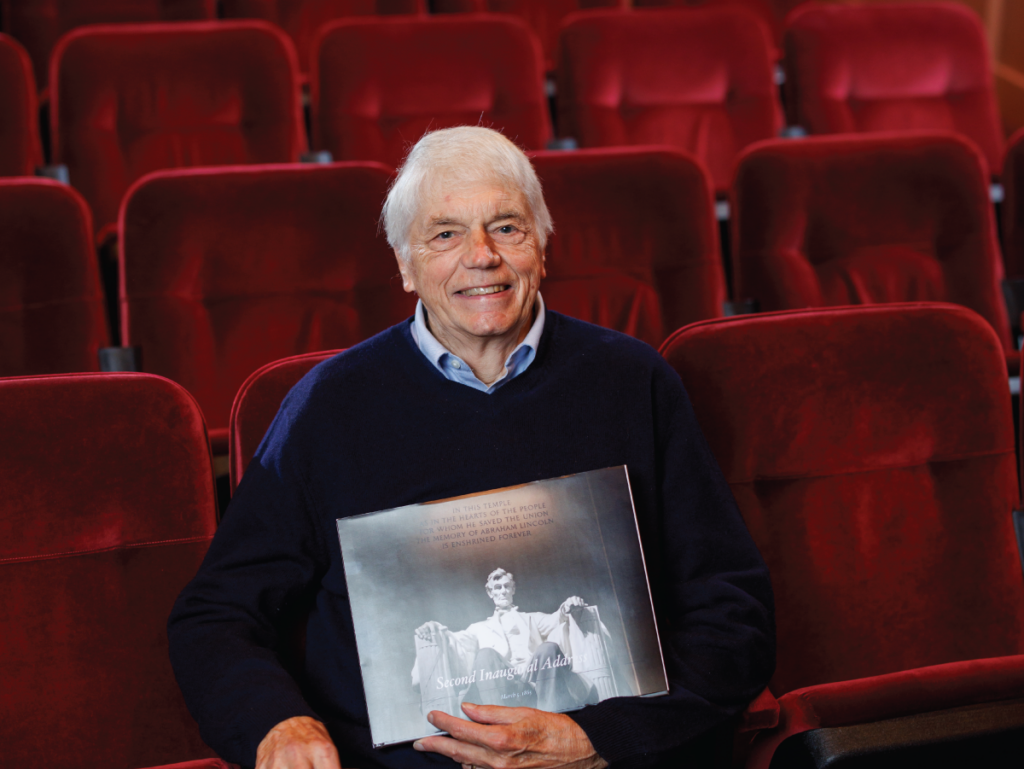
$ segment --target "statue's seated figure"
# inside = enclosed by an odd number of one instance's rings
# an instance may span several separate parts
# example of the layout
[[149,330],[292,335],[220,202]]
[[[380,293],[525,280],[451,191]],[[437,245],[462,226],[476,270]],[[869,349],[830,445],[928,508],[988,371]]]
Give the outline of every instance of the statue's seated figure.
[[436,621],[427,622],[415,630],[417,657],[412,673],[412,684],[420,689],[422,711],[441,710],[460,717],[462,701],[478,704],[533,707],[552,712],[567,711],[618,695],[608,659],[606,636],[608,631],[600,621],[597,609],[576,596],[566,599],[555,613],[521,612],[512,602],[515,591],[514,575],[499,567],[488,576],[485,587],[496,608],[492,616],[455,633]]

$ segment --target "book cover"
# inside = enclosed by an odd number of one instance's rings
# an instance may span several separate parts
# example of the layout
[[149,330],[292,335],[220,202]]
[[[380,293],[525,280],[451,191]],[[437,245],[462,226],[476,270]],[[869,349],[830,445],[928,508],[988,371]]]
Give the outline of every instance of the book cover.
[[532,707],[553,712],[568,712],[615,696],[652,696],[666,693],[668,688],[626,468],[619,466],[424,504],[413,505],[337,520],[373,744],[377,748],[440,733],[425,718],[432,709],[463,717],[461,702]]

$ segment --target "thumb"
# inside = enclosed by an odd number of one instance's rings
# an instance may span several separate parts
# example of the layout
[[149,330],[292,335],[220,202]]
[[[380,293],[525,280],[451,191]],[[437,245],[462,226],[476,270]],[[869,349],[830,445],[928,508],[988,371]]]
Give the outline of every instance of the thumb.
[[530,709],[501,706],[480,705],[468,702],[463,702],[462,707],[463,712],[473,721],[479,723],[501,725],[514,723],[523,719],[525,712]]

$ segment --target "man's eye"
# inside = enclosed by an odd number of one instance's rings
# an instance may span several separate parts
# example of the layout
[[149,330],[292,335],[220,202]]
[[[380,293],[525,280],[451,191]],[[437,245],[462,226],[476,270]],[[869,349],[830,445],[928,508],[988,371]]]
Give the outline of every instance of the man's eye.
[[504,225],[497,231],[501,234],[509,235],[516,231],[516,227],[513,225]]
[[435,236],[442,240],[447,240],[454,237],[454,232],[450,231],[445,231]]

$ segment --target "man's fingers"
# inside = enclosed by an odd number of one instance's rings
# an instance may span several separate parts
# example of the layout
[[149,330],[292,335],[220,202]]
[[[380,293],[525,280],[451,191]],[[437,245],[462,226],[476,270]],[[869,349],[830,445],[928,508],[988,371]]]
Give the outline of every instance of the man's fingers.
[[494,727],[459,718],[440,711],[431,711],[427,718],[435,728],[446,732],[454,738],[479,746],[493,747],[494,735],[492,734]]
[[492,762],[495,756],[493,752],[480,746],[449,737],[441,736],[431,736],[416,741],[413,746],[416,750],[437,753],[448,757],[461,764],[480,767],[489,768],[493,766]]
[[462,708],[466,715],[475,722],[482,724],[510,724],[521,720],[530,714],[531,708],[516,708],[504,706],[498,706],[478,705],[473,703],[463,702]]

